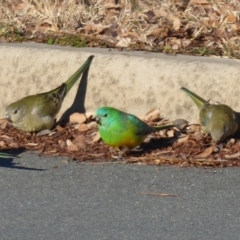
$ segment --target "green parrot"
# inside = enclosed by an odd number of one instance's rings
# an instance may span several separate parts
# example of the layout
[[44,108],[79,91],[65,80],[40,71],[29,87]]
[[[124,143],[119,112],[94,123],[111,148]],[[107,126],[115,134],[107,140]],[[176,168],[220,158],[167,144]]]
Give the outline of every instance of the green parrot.
[[221,142],[223,141],[230,136],[234,135],[237,131],[238,130],[239,114],[232,109],[228,106],[223,104],[211,104],[207,101],[191,91],[186,88],[182,87],[181,90],[182,90],[191,98],[198,108],[200,110],[199,115],[200,122],[202,130],[206,133],[211,135],[212,139],[217,142]]
[[54,119],[61,107],[64,99],[66,95],[77,81],[81,75],[90,65],[94,56],[90,56],[83,64],[66,82],[62,84],[58,87],[48,92],[28,96],[21,99],[7,106],[6,111],[6,117],[11,123],[12,121],[13,126],[20,130],[27,132],[37,132],[48,129],[51,129],[54,123]]
[[0,158],[12,158],[19,157],[17,155],[6,153],[0,152]]
[[112,107],[105,106],[100,108],[96,112],[96,120],[98,124],[99,133],[103,141],[110,146],[119,148],[121,150],[126,153],[133,148],[141,144],[148,135],[154,132],[170,128],[175,126],[173,125],[165,125],[152,127],[147,124],[134,115],[124,112]]

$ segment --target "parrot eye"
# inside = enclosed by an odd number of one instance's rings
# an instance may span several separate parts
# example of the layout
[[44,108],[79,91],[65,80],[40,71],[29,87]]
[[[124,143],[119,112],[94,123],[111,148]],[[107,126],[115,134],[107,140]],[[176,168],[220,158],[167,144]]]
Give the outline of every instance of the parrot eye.
[[19,111],[17,110],[15,110],[14,113],[15,114]]
[[109,114],[104,114],[104,117],[107,117],[108,115]]

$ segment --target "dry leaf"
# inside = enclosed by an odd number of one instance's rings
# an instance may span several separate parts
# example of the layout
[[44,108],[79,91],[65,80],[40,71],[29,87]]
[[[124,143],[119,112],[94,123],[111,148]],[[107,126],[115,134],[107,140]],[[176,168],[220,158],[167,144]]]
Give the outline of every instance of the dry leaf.
[[134,39],[139,39],[140,37],[140,35],[138,33],[134,32],[127,32],[121,35],[124,37],[128,37]]
[[178,50],[179,49],[179,45],[175,44],[173,45],[172,46],[172,50]]
[[90,120],[94,118],[95,116],[95,112],[86,112],[85,115],[88,120]]
[[167,27],[162,27],[158,28],[152,31],[148,36],[153,36],[155,41],[157,38],[158,40],[162,40],[164,38],[168,36],[169,30]]
[[91,129],[97,129],[98,125],[97,122],[94,121],[87,124],[87,126]]
[[67,146],[69,146],[73,145],[72,141],[69,139],[67,139],[66,142]]
[[59,125],[57,125],[56,128],[57,131],[64,131],[65,129]]
[[230,23],[235,23],[236,21],[236,17],[232,14],[227,17],[227,22]]
[[144,119],[146,121],[154,121],[159,120],[160,116],[160,110],[158,109],[153,109],[151,110],[145,114]]
[[38,146],[38,144],[36,143],[32,143],[30,142],[25,145],[30,146]]
[[173,22],[173,26],[174,30],[179,30],[181,25],[181,22],[179,18],[178,17],[174,17]]
[[3,123],[7,122],[7,119],[5,118],[1,119],[0,120],[0,125],[4,124]]
[[240,151],[236,153],[231,155],[225,155],[225,156],[227,159],[236,158],[240,157]]
[[7,141],[12,141],[13,139],[13,138],[7,135],[1,135],[0,137]]
[[74,144],[81,148],[85,146],[86,142],[86,136],[82,134],[80,135],[78,135],[74,140]]
[[89,24],[85,26],[84,27],[85,32],[89,34],[92,33],[100,33],[106,28],[108,27],[101,24]]
[[128,37],[124,38],[125,37],[120,37],[120,39],[116,45],[116,47],[128,47],[131,42],[131,38]]
[[86,120],[87,119],[85,114],[79,113],[74,113],[71,115],[70,116],[69,122],[73,123],[77,123],[81,124],[85,122]]
[[83,132],[87,131],[88,129],[89,131],[89,127],[85,124],[81,124],[78,128],[78,131]]
[[180,143],[187,141],[189,139],[189,135],[188,135],[181,137],[177,139],[177,142]]
[[70,145],[67,147],[67,149],[68,151],[73,152],[78,151],[79,150],[77,146],[74,144]]
[[4,141],[0,141],[0,147],[5,147],[6,145]]
[[210,5],[210,2],[207,0],[192,0],[188,3],[191,4],[207,5]]
[[175,130],[174,132],[173,128],[172,130],[168,130],[167,132],[167,136],[170,137],[174,137]]
[[8,147],[13,148],[19,148],[19,144],[15,142],[10,142],[8,145]]
[[66,148],[66,144],[67,145],[65,141],[61,139],[58,141],[58,145],[59,144],[61,149],[62,149]]
[[213,150],[213,146],[211,146],[208,148],[203,152],[193,157],[196,158],[203,158],[207,157],[212,154]]
[[100,140],[101,138],[100,133],[98,131],[94,137],[93,136],[92,142],[96,142]]

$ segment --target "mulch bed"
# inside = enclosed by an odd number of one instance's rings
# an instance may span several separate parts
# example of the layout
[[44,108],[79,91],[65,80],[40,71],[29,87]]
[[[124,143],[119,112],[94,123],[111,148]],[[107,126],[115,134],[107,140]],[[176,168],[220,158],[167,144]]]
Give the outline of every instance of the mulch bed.
[[[185,124],[181,129],[175,128],[158,132],[151,134],[141,146],[142,151],[133,151],[122,159],[117,159],[118,152],[104,143],[99,136],[96,123],[92,117],[80,123],[69,123],[63,127],[58,124],[50,134],[39,136],[35,133],[26,133],[16,129],[4,119],[0,120],[0,149],[2,150],[23,148],[27,151],[33,151],[40,155],[51,156],[67,156],[79,162],[89,161],[92,163],[111,163],[116,162],[155,165],[173,165],[185,167],[195,166],[200,167],[219,167],[240,166],[240,140],[233,138],[218,145],[212,142],[211,137],[202,135],[199,124]],[[149,125],[156,125],[156,121],[149,121]],[[161,119],[161,124],[164,122]]]

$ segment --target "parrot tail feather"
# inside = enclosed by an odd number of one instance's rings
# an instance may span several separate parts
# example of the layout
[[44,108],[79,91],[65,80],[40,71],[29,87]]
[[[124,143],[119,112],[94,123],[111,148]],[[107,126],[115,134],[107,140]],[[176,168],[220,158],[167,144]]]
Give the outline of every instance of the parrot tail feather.
[[162,130],[167,129],[174,127],[174,125],[172,124],[167,124],[169,125],[164,125],[154,126],[152,127],[154,132]]
[[204,105],[208,103],[209,102],[198,95],[184,87],[181,87],[181,91],[182,89],[193,101],[200,110]]

